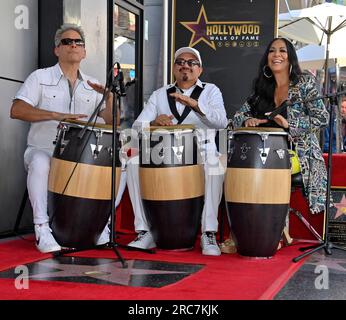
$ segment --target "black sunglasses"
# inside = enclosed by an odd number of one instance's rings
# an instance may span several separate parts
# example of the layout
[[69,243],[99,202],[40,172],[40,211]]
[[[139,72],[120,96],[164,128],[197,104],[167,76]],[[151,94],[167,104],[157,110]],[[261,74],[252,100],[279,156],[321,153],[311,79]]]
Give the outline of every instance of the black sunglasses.
[[72,45],[74,42],[76,46],[79,46],[84,47],[85,43],[82,39],[77,39],[65,38],[60,40],[60,44],[65,45]]
[[197,66],[195,65],[200,66],[200,64],[198,60],[194,60],[192,59],[188,60],[182,59],[176,59],[174,63],[180,66],[184,66],[186,62],[189,67]]

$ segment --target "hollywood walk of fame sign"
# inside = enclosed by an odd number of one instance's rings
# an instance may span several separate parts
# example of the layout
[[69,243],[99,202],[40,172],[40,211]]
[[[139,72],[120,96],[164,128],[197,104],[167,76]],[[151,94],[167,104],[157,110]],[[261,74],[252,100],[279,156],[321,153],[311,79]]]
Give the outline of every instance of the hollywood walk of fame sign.
[[[203,65],[202,81],[210,82],[216,84],[222,92],[228,117],[230,118],[250,94],[252,82],[258,71],[259,61],[267,45],[277,33],[276,25],[278,5],[278,0],[203,0],[199,1],[185,0],[170,0],[172,7],[172,16],[173,22],[170,30],[172,42],[170,46],[170,67],[172,67],[172,58],[176,49],[185,46],[193,47],[200,51]],[[174,82],[171,68],[169,81]]]

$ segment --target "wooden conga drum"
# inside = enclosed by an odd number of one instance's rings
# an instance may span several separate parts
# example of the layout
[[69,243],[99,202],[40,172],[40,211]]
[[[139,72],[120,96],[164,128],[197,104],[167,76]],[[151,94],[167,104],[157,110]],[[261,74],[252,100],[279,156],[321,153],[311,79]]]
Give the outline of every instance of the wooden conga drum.
[[291,182],[290,159],[288,148],[287,134],[283,129],[277,128],[242,128],[230,131],[229,136],[227,170],[225,178],[225,196],[227,211],[231,226],[231,230],[239,255],[254,257],[270,257],[275,254],[281,237],[289,207]]
[[[89,125],[83,137],[79,139],[78,135],[85,125],[84,121],[72,120],[59,123],[56,145],[51,162],[48,186],[48,209],[52,231],[55,239],[62,247],[77,248],[86,248],[94,245],[107,223],[111,210],[112,155],[112,126],[103,124]],[[119,157],[119,152],[116,152],[116,191],[118,190],[121,168]],[[119,131],[116,137],[119,141]]]
[[164,249],[189,249],[193,247],[198,233],[204,202],[204,170],[202,165],[198,163],[198,151],[197,140],[194,134],[194,125],[177,125],[176,126],[152,127],[143,133],[140,140],[140,158],[139,171],[141,195],[146,216],[157,247]]

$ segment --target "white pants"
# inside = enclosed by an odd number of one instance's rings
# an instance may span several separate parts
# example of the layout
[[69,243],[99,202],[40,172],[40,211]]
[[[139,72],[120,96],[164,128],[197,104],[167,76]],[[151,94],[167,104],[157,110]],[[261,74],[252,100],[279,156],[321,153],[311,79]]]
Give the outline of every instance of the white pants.
[[41,224],[49,222],[49,218],[47,212],[47,201],[48,179],[50,167],[50,161],[52,152],[48,150],[42,150],[30,147],[28,147],[24,154],[24,161],[25,167],[28,173],[27,178],[27,185],[29,197],[33,211],[33,220],[34,224]]
[[[213,158],[214,162],[206,163],[204,165],[205,179],[205,193],[204,206],[202,214],[201,229],[202,232],[210,231],[217,232],[218,230],[218,207],[222,197],[224,176],[224,167],[223,169],[219,158],[215,156],[209,156],[209,159]],[[134,222],[135,229],[137,232],[142,230],[145,231],[149,231],[149,227],[145,215],[142,202],[139,183],[139,167],[138,163],[139,159],[137,156],[129,160],[127,166],[127,183],[135,217]]]
[[[29,197],[33,211],[33,220],[34,224],[41,224],[49,222],[48,211],[48,179],[50,168],[50,163],[52,152],[48,150],[38,149],[29,146],[24,153],[24,161],[25,167],[28,173],[27,178],[27,185]],[[122,172],[120,180],[119,189],[116,200],[115,206],[118,206],[126,186],[126,172]]]

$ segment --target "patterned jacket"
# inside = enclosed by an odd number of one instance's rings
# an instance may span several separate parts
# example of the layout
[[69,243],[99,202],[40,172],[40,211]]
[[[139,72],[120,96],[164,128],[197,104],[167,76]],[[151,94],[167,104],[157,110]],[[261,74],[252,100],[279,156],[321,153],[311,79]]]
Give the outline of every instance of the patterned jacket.
[[[316,85],[314,77],[307,75],[301,75],[297,84],[290,83],[288,94],[288,100],[297,102],[287,107],[287,118],[289,126],[289,138],[293,143],[299,159],[304,186],[305,193],[309,202],[309,207],[312,213],[318,213],[325,210],[327,179],[327,174],[325,164],[320,146],[318,137],[320,129],[328,125],[329,115],[322,100],[318,99],[313,101],[303,103],[299,103],[299,101],[316,98],[320,95]],[[246,101],[241,108],[234,116],[233,122],[235,128],[243,126],[244,122],[248,119],[252,117],[250,105]]]

